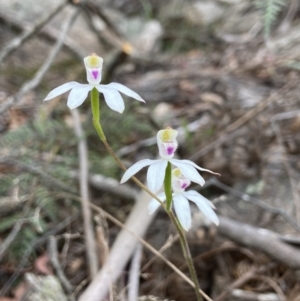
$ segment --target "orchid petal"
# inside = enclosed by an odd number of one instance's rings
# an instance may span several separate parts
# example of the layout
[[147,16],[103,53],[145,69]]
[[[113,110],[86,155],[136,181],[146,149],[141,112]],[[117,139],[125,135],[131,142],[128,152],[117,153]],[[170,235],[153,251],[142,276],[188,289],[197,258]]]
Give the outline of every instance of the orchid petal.
[[210,170],[202,168],[193,162],[189,160],[181,160],[182,163],[183,161],[183,163],[191,165],[197,169],[201,171],[209,172],[209,173],[220,176],[220,174],[218,173],[216,173]]
[[[153,214],[158,208],[161,204],[155,199],[154,198],[149,202],[148,207],[149,215]],[[164,192],[157,194],[157,196],[161,201],[165,202],[166,198],[166,196]]]
[[88,94],[91,89],[92,91],[93,86],[86,84],[81,84],[72,89],[68,97],[68,101],[67,104],[70,109],[72,109],[76,108],[82,104],[87,97]]
[[144,160],[139,161],[133,165],[129,168],[127,170],[124,174],[120,182],[120,183],[124,183],[125,182],[134,175],[138,172],[144,167],[148,166],[157,162],[159,161],[157,160],[144,159]]
[[96,86],[96,87],[99,92],[103,93],[105,101],[107,104],[111,109],[120,113],[124,113],[123,112],[125,108],[124,102],[122,97],[118,91],[114,89],[101,85]]
[[216,208],[213,203],[206,198],[201,195],[201,194],[194,190],[188,190],[190,191],[185,191],[184,193],[189,200],[189,197],[200,198],[210,206],[211,208],[216,209]]
[[115,89],[124,94],[137,100],[145,103],[145,102],[138,94],[127,87],[121,84],[113,82],[107,85],[101,85],[102,88],[102,86],[111,88]]
[[207,203],[210,202],[204,197],[198,193],[197,194],[197,195],[193,193],[191,194],[187,193],[189,192],[184,192],[183,195],[191,201],[195,203],[199,209],[208,219],[217,225],[219,224],[219,220],[216,214],[212,208],[211,209],[211,204]]
[[171,159],[169,160],[174,166],[178,167],[184,176],[191,181],[199,184],[202,186],[204,185],[205,181],[203,178],[192,165],[188,164],[182,161],[189,161],[187,160],[183,160]]
[[77,83],[79,82],[72,81],[74,82],[69,82],[59,86],[51,91],[46,97],[44,100],[45,101],[47,101],[56,97],[62,94],[63,94],[68,91],[81,84]]
[[168,162],[167,160],[160,160],[156,163],[151,165],[148,170],[147,175],[147,183],[150,190],[151,191],[155,193],[156,192],[162,187],[165,176],[165,172]]
[[190,206],[188,201],[184,196],[183,194],[177,194],[173,197],[173,201],[176,214],[180,222],[180,223],[185,230],[188,231],[191,226],[192,221],[191,220],[191,213]]

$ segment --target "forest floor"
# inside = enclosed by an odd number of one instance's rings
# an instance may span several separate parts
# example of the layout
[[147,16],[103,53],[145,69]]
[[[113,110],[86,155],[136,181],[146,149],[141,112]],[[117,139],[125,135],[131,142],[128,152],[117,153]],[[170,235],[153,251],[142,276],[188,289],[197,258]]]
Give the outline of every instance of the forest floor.
[[[127,86],[146,99],[146,105],[125,97],[125,110],[123,114],[111,111],[101,98],[101,123],[110,144],[127,168],[140,159],[157,157],[156,131],[169,126],[179,131],[178,158],[191,160],[202,167],[220,173],[220,178],[202,173],[206,181],[204,187],[191,186],[213,202],[220,220],[218,228],[210,222],[193,206],[193,225],[187,236],[201,288],[213,301],[239,300],[300,301],[300,97],[300,5],[294,0],[287,1],[276,17],[267,37],[262,13],[252,1],[242,0],[186,1],[182,0],[62,1],[2,0],[0,5],[0,301],[39,300],[76,300],[93,288],[94,270],[104,273],[108,262],[117,262],[110,272],[117,280],[108,284],[98,278],[98,284],[104,295],[103,300],[195,300],[194,289],[162,259],[151,251],[151,246],[160,251],[161,255],[189,277],[176,232],[163,210],[149,217],[147,211],[148,196],[131,182],[119,185],[123,172],[105,150],[93,127],[89,100],[78,109],[70,111],[66,105],[66,94],[46,103],[42,101],[52,89],[68,81],[87,82],[82,58],[94,52],[104,58],[102,83],[117,82]],[[92,251],[86,233],[89,224],[92,229],[96,251]],[[137,177],[144,183],[147,173],[143,170]],[[91,253],[97,256],[93,269],[90,259]],[[82,208],[90,204],[90,218]],[[139,243],[128,229],[143,238]]]

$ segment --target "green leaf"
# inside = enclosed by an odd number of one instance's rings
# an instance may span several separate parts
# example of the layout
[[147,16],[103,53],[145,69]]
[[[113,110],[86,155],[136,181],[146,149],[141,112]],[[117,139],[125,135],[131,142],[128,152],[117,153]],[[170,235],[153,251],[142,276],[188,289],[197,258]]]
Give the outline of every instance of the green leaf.
[[285,0],[256,0],[256,6],[261,10],[264,28],[264,35],[266,39],[270,37],[271,27],[280,12],[285,4]]

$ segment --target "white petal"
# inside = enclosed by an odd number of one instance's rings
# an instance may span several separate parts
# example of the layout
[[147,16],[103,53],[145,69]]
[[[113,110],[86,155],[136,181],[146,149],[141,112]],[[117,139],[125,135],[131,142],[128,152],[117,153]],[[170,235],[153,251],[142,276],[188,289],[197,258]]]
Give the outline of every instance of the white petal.
[[168,162],[167,160],[160,160],[156,163],[151,165],[148,170],[147,175],[147,183],[150,190],[151,191],[155,193],[156,192],[162,187],[165,176],[165,172]]
[[124,183],[125,182],[139,171],[144,167],[145,167],[157,162],[159,160],[155,160],[145,159],[137,162],[129,168],[127,170],[124,174],[120,182],[120,183]]
[[74,82],[69,82],[62,85],[54,89],[48,94],[44,100],[45,101],[52,99],[72,89],[77,86],[81,84],[78,83],[73,81]]
[[195,197],[195,198],[199,197],[208,204],[211,208],[216,209],[216,208],[213,203],[204,197],[196,191],[194,190],[184,191],[185,196],[189,199],[189,197]]
[[[152,198],[148,205],[149,215],[153,214],[157,209],[160,205],[160,204],[157,200],[153,198],[153,200]],[[165,202],[166,198],[165,193],[163,192],[158,194],[157,195],[157,196],[161,201]]]
[[219,220],[216,214],[209,203],[208,204],[209,201],[201,195],[199,193],[198,195],[188,194],[188,192],[184,192],[183,195],[196,204],[200,211],[211,221],[217,225],[219,224]]
[[187,161],[189,160],[184,160],[170,159],[169,161],[175,166],[179,168],[181,172],[185,177],[191,181],[199,184],[202,186],[204,185],[205,181],[203,178],[192,165],[188,164],[182,161]]
[[123,112],[125,108],[124,102],[122,97],[118,91],[114,89],[101,85],[96,86],[96,87],[99,92],[103,93],[105,101],[107,104],[111,109],[120,113],[124,113]]
[[[139,101],[144,102],[145,102],[138,94],[127,87],[121,84],[112,82],[114,83],[107,84],[109,85],[104,85],[104,86],[112,88],[117,90],[122,93]],[[101,86],[103,86],[102,84]]]
[[209,173],[220,176],[220,174],[218,173],[216,173],[210,170],[202,168],[193,162],[189,160],[181,160],[181,162],[191,165],[197,169],[201,171],[209,172]]
[[93,89],[93,86],[86,84],[81,84],[72,89],[68,97],[68,101],[67,104],[70,109],[72,109],[76,108],[82,104],[87,97],[89,91]]
[[173,201],[176,214],[183,228],[187,231],[188,231],[191,226],[191,215],[190,206],[188,200],[181,194],[177,194],[173,197]]

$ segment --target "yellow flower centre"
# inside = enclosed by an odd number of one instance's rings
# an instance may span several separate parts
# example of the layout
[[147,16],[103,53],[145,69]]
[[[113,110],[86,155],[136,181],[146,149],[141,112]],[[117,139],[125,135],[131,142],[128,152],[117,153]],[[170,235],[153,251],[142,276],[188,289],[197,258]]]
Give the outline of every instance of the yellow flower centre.
[[177,131],[176,131],[171,128],[167,128],[164,130],[162,130],[161,135],[161,139],[164,143],[173,141],[176,137],[177,135]]
[[96,54],[94,53],[90,55],[91,56],[86,57],[86,63],[88,68],[100,68],[102,67],[103,59]]
[[177,168],[172,171],[174,176],[179,178],[180,176],[181,178],[182,174],[180,170],[180,169]]

